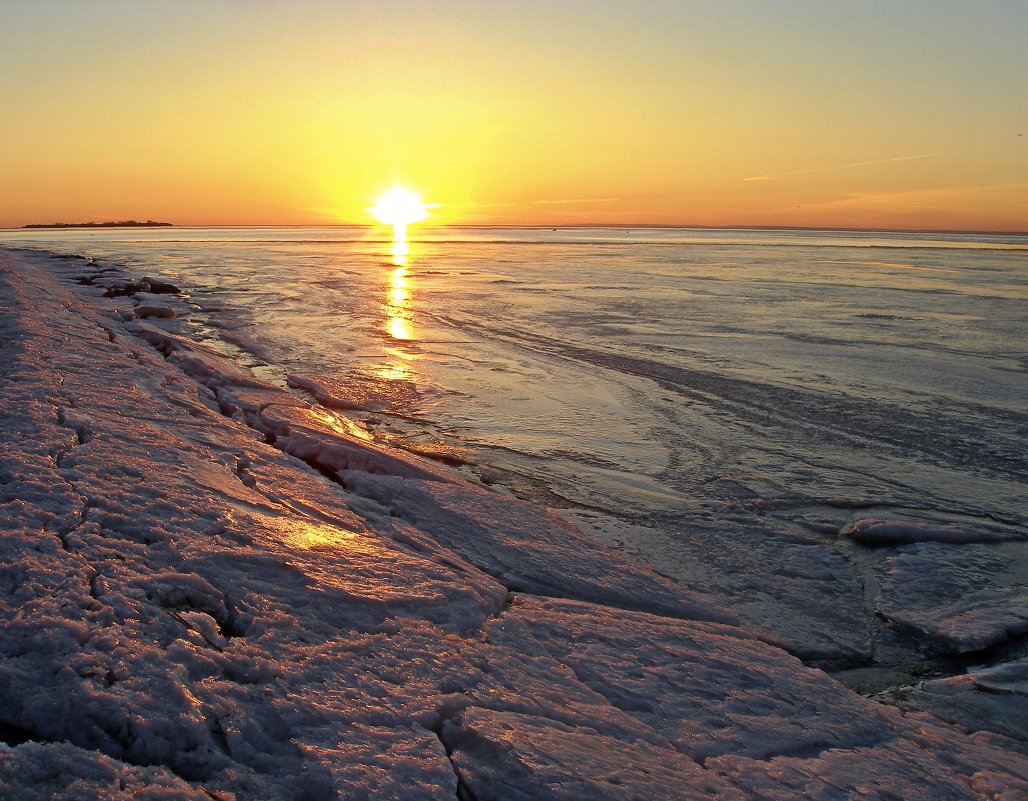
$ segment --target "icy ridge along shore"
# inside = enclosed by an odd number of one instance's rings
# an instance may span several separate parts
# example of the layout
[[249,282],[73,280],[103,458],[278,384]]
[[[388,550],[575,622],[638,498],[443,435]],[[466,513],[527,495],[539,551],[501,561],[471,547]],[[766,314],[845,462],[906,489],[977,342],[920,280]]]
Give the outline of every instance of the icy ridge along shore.
[[998,735],[965,733],[932,717],[870,702],[735,625],[731,613],[591,542],[546,512],[493,492],[433,463],[380,450],[340,419],[270,386],[174,331],[172,315],[136,314],[142,300],[77,283],[85,262],[0,253],[0,735],[0,797],[12,798],[330,799],[834,798],[1015,799],[1028,793],[1028,761]]

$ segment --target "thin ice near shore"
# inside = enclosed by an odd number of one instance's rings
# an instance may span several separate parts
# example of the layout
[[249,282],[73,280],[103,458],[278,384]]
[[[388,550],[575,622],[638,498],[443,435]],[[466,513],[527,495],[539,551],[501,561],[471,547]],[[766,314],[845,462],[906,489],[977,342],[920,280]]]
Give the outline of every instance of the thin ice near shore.
[[[586,539],[569,524],[427,461],[380,450],[332,415],[262,382],[219,355],[138,316],[170,321],[171,313],[133,312],[131,298],[103,299],[100,286],[71,287],[74,263],[0,254],[0,388],[3,446],[0,474],[0,713],[0,795],[6,798],[330,799],[832,798],[1015,799],[1028,794],[1028,761],[1001,735],[963,732],[925,713],[910,714],[866,700],[735,625],[732,613]],[[168,299],[143,297],[135,305],[175,310]]]

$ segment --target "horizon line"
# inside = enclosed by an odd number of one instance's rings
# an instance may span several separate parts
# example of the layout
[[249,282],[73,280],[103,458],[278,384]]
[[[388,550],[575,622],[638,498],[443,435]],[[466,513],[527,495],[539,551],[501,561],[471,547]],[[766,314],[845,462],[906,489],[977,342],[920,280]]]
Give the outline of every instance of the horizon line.
[[[550,230],[595,228],[610,229],[633,228],[711,230],[811,231],[828,231],[870,233],[983,234],[1028,236],[1028,229],[930,228],[895,228],[883,227],[728,224],[718,225],[655,223],[604,223],[534,224],[488,223],[421,223],[422,228],[442,228],[529,229]],[[64,227],[48,227],[53,224],[27,224],[19,226],[0,227],[0,231],[65,231],[86,228],[119,230],[123,228],[136,229],[199,228],[203,229],[300,228],[376,228],[382,225],[370,223],[262,223],[228,224],[185,224],[169,223],[158,226],[137,225],[133,226],[106,226],[77,223]]]

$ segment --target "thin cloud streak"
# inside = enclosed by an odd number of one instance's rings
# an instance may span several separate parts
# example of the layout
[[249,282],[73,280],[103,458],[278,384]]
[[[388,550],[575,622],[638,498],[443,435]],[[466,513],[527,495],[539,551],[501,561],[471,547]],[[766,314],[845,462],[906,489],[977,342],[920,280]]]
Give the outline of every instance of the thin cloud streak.
[[474,201],[454,201],[443,204],[437,204],[442,207],[449,208],[464,208],[471,209],[494,208],[502,208],[515,206],[519,204],[511,202],[500,202],[482,203]]
[[[1001,189],[1028,189],[1028,182],[1016,181],[985,184],[963,184],[923,189],[865,194],[849,194],[844,197],[831,200],[804,204],[804,208],[818,208],[843,206],[858,203],[892,203],[910,199],[947,198],[963,195],[969,195],[986,190]],[[789,207],[782,207],[783,210]]]
[[567,199],[544,199],[532,201],[533,205],[554,205],[573,204],[600,203],[617,202],[621,198],[569,198]]
[[775,180],[779,178],[793,176],[810,174],[843,170],[866,166],[939,157],[940,153],[923,154],[868,161],[847,164],[820,168],[744,178],[743,182]]

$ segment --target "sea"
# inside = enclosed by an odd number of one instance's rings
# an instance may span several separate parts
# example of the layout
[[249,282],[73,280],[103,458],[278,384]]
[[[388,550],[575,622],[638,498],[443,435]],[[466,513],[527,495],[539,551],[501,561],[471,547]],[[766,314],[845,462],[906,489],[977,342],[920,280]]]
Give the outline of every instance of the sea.
[[[857,573],[864,568],[844,533],[856,520],[875,519],[976,529],[1014,538],[1028,536],[1028,235],[686,228],[412,228],[408,254],[398,256],[386,228],[343,227],[179,228],[0,231],[2,245],[80,254],[143,276],[161,276],[182,288],[193,309],[185,322],[191,335],[232,356],[264,377],[350,418],[386,445],[438,459],[478,480],[558,511],[602,541],[670,576],[704,582],[694,567],[696,539],[730,543],[734,532],[762,532],[755,567],[774,559],[783,542],[816,542],[838,551]],[[745,582],[732,584],[744,609]],[[766,578],[751,576],[754,594]]]

